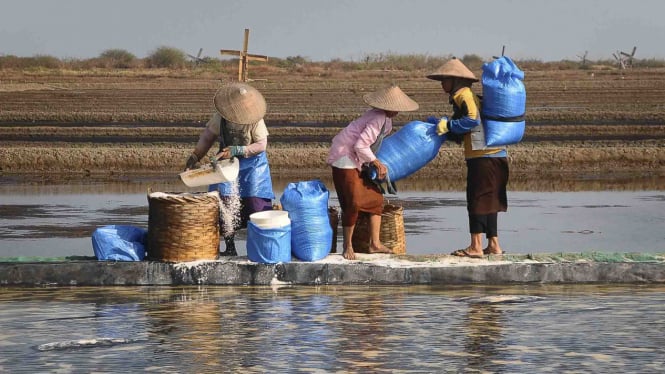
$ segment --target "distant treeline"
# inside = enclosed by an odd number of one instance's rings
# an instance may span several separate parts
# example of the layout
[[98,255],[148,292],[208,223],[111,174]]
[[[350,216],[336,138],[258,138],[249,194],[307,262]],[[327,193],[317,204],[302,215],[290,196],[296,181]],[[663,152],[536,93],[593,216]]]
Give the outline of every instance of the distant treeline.
[[[218,70],[237,69],[238,59],[226,59],[206,57],[202,58],[195,58],[178,49],[170,47],[159,47],[144,58],[139,58],[124,49],[107,49],[97,57],[86,59],[61,59],[47,55],[36,55],[32,57],[21,57],[10,55],[0,55],[0,69],[68,69],[75,70],[98,69],[149,69],[153,68]],[[339,59],[327,61],[314,61],[302,56],[292,56],[284,58],[271,58],[266,62],[249,63],[293,71],[306,70],[313,67],[318,69],[344,71],[383,70],[417,71],[435,69],[451,58],[453,55],[434,56],[422,54],[411,54],[380,53],[366,55],[358,61],[346,61]],[[595,67],[619,67],[618,61],[610,59],[606,60],[581,60],[577,61],[565,60],[544,62],[536,59],[514,60],[522,68],[528,70],[554,70],[587,69]],[[629,63],[629,67],[640,68],[648,68],[665,67],[665,59],[634,59]],[[479,69],[486,60],[475,54],[458,56],[470,69]]]

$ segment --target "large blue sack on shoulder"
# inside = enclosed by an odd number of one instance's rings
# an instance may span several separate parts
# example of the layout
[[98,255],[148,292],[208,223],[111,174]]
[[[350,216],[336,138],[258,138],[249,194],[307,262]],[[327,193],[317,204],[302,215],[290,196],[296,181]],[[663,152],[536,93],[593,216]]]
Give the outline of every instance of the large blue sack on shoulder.
[[291,226],[287,225],[273,228],[261,228],[249,220],[247,230],[247,256],[250,261],[262,263],[283,263],[291,261]]
[[487,146],[500,146],[518,143],[522,139],[525,128],[526,93],[523,82],[524,72],[519,69],[509,57],[503,56],[483,65],[482,82],[483,92],[481,117],[485,132],[485,138]]
[[303,261],[314,261],[324,258],[330,253],[332,240],[332,229],[329,222],[328,208],[329,192],[325,185],[319,180],[291,183],[287,186],[280,200],[283,209],[288,211],[291,222],[291,249],[294,256]]
[[376,156],[387,168],[390,181],[394,182],[407,177],[423,167],[437,156],[440,148],[446,138],[445,136],[440,136],[436,134],[436,125],[427,122],[413,121],[406,124],[393,134],[384,139]]
[[92,235],[92,242],[94,254],[98,260],[103,261],[111,260],[116,261],[142,261],[145,256],[145,241],[147,234],[147,230],[139,227],[119,225],[110,225],[97,228]]

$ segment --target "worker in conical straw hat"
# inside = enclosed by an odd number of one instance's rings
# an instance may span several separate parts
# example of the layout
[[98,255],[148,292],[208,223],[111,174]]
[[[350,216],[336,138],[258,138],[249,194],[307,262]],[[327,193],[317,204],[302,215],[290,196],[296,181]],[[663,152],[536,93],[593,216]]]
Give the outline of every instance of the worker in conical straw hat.
[[433,72],[427,75],[427,79],[428,78],[433,80],[442,81],[447,78],[454,78],[465,79],[471,82],[478,82],[479,80],[472,71],[465,66],[460,60],[456,58],[452,58],[443,65]]
[[[427,75],[427,78],[441,82],[441,86],[453,107],[452,117],[435,117],[435,120],[427,119],[437,125],[437,133],[464,144],[464,152],[467,168],[467,184],[466,188],[467,208],[469,221],[470,243],[466,248],[453,251],[452,255],[466,257],[479,257],[490,254],[502,255],[503,251],[499,244],[497,225],[498,211],[507,211],[507,195],[506,190],[509,174],[506,148],[490,148],[486,147],[484,130],[480,116],[481,106],[480,98],[471,89],[472,83],[480,81],[460,60],[453,58],[432,73]],[[485,234],[488,244],[483,248],[482,235]]]
[[387,173],[386,167],[377,159],[376,155],[384,138],[393,130],[392,118],[402,111],[416,111],[420,106],[402,91],[396,84],[378,89],[363,96],[364,102],[372,108],[350,123],[333,138],[327,162],[331,167],[334,184],[340,204],[343,230],[343,257],[352,260],[356,258],[352,243],[353,232],[360,212],[369,213],[370,244],[369,253],[392,253],[389,249],[382,244],[379,237],[383,205],[383,196],[378,186],[362,176],[363,166],[372,165],[378,172],[378,179],[384,179]]
[[185,170],[196,167],[199,160],[205,156],[216,140],[219,142],[219,149],[214,157],[218,159],[238,158],[239,164],[238,182],[226,182],[208,186],[210,191],[218,191],[222,199],[220,226],[226,247],[223,256],[237,256],[234,240],[235,230],[246,227],[250,214],[260,211],[271,210],[274,197],[269,165],[266,154],[268,131],[263,118],[268,107],[263,96],[256,88],[244,83],[231,83],[220,88],[214,96],[213,103],[215,110],[202,133],[194,150],[187,161]]

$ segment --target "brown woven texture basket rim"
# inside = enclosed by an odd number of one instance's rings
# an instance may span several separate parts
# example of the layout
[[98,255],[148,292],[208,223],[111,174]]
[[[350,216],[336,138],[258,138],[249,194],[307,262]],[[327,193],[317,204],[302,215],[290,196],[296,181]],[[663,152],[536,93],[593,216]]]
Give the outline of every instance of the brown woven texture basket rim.
[[154,195],[159,192],[152,192],[149,188],[147,196],[149,200],[152,199],[157,201],[161,201],[178,203],[197,202],[201,202],[213,199],[218,202],[220,199],[218,191],[206,192],[198,192],[192,193],[188,192],[184,193],[166,192],[160,192],[165,195]]

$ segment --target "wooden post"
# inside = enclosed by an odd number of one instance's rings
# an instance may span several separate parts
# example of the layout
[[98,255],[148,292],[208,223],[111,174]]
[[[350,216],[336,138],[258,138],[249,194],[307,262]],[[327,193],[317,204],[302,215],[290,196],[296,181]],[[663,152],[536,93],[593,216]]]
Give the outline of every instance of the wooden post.
[[223,55],[235,55],[239,57],[238,81],[242,82],[246,82],[248,79],[248,60],[264,61],[268,61],[268,57],[264,55],[260,55],[252,54],[247,53],[249,40],[249,29],[245,29],[244,32],[243,50],[229,50],[223,49],[219,51]]

